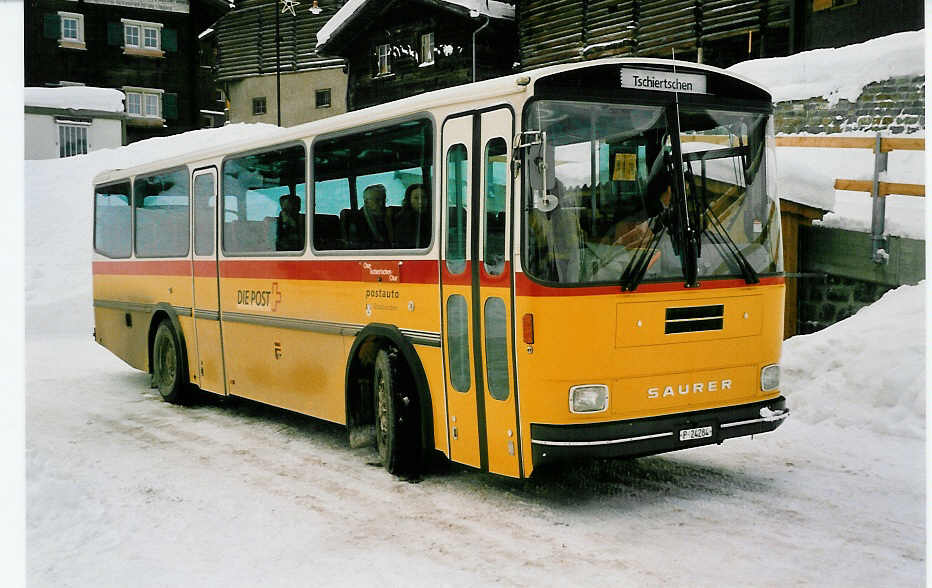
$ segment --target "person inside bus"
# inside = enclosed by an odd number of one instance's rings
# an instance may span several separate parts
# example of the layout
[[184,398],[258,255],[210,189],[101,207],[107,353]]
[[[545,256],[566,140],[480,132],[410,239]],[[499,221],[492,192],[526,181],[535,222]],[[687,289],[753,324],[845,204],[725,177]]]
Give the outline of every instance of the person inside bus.
[[374,184],[367,187],[363,192],[363,206],[358,212],[346,211],[345,217],[347,238],[354,247],[365,249],[384,249],[390,247],[390,238],[386,207],[386,190],[383,184]]
[[430,201],[423,184],[417,183],[409,186],[406,190],[402,205],[395,215],[390,219],[394,237],[393,242],[394,246],[400,248],[423,248],[429,244],[431,235]]
[[617,245],[630,249],[645,245],[651,240],[652,233],[649,227],[650,219],[669,207],[672,196],[670,180],[670,175],[665,171],[660,171],[648,183],[644,205],[637,215],[626,215],[621,218],[616,217],[616,221],[602,238],[601,242],[606,244]]
[[276,222],[276,251],[299,251],[304,249],[305,221],[305,215],[300,212],[301,200],[293,191],[280,197],[280,204],[281,210]]

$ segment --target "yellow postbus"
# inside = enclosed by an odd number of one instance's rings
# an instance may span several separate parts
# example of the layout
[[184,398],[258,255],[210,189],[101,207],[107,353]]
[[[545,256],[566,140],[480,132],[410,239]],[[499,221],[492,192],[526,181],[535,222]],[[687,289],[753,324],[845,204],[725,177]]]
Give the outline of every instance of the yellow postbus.
[[182,403],[195,387],[216,394],[243,397],[345,425],[353,446],[374,445],[389,472],[417,476],[431,453],[503,476],[525,477],[549,461],[656,454],[771,431],[789,415],[778,387],[784,296],[779,207],[775,189],[772,101],[765,89],[722,70],[692,63],[628,58],[562,65],[439,91],[283,130],[274,139],[219,146],[133,168],[106,172],[95,178],[93,288],[96,341],[136,368],[148,371],[165,400]]

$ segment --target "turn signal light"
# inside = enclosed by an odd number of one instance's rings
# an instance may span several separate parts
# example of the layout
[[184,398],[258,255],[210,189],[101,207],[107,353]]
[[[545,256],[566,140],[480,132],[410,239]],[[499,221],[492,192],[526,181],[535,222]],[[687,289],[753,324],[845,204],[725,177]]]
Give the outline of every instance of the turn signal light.
[[533,315],[529,313],[523,315],[523,339],[524,343],[529,344],[534,344],[534,322]]

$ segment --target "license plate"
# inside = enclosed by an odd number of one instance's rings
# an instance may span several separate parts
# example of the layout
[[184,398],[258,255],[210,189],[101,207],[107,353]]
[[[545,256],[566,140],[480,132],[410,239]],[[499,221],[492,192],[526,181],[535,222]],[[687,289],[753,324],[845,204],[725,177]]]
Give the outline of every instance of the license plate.
[[686,441],[698,439],[708,438],[712,436],[712,426],[705,426],[694,428],[681,430],[679,435],[680,441]]

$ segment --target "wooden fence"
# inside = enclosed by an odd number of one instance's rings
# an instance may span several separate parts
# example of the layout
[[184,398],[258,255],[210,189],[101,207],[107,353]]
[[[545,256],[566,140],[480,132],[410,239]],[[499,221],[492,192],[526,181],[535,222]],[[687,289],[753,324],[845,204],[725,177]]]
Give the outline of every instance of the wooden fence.
[[[847,148],[870,149],[877,153],[877,146],[879,142],[879,153],[884,154],[897,150],[914,150],[923,151],[925,143],[924,138],[844,137],[818,136],[777,136],[776,141],[776,147],[833,148]],[[921,184],[878,182],[877,189],[877,196],[882,197],[892,194],[925,197],[925,185]],[[867,180],[836,179],[834,185],[835,190],[844,190],[873,193],[874,187],[874,181]],[[875,176],[881,170],[875,169]]]

